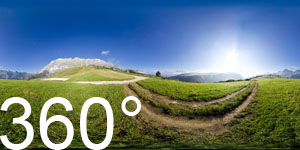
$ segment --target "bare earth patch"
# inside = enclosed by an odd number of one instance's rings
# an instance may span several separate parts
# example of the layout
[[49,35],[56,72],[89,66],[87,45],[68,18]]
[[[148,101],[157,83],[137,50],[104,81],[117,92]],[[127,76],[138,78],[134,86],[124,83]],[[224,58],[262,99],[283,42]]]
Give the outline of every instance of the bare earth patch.
[[65,81],[69,79],[70,78],[46,78],[41,80],[48,81]]
[[75,82],[73,83],[86,84],[91,84],[98,85],[113,84],[126,84],[136,82],[147,79],[149,77],[133,76],[136,78],[131,80],[117,81],[85,81]]
[[[131,80],[117,81],[83,81],[75,82],[73,83],[86,84],[100,85],[113,84],[126,84],[136,82],[147,79],[148,77],[133,76],[136,78]],[[41,80],[48,81],[65,81],[69,79],[70,78],[46,78]]]

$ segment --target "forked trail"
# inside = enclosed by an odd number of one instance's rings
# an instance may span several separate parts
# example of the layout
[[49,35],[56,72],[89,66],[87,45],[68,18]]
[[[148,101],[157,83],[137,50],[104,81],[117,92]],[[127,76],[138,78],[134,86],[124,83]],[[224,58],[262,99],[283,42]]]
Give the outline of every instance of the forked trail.
[[170,104],[176,104],[191,107],[195,107],[204,106],[216,103],[222,102],[234,97],[248,88],[250,87],[248,86],[247,86],[237,91],[226,96],[221,98],[208,101],[185,101],[173,99],[167,96],[162,96],[164,95],[157,94],[141,86],[137,83],[132,83],[136,86],[144,93],[154,99],[158,101],[165,102],[163,103]]
[[[254,97],[256,93],[257,84],[256,84],[252,91],[252,92],[243,103],[236,108],[232,111],[221,117],[206,117],[194,119],[191,119],[184,117],[173,116],[165,114],[161,109],[152,106],[146,102],[144,100],[140,99],[142,104],[141,114],[143,118],[147,121],[151,122],[154,126],[162,126],[175,127],[185,131],[190,131],[200,129],[205,131],[203,132],[206,132],[216,134],[220,134],[228,130],[228,128],[224,124],[228,123],[233,120],[235,116],[244,110],[250,103]],[[125,85],[126,92],[130,95],[138,97],[135,92],[131,90],[128,86],[129,85]]]

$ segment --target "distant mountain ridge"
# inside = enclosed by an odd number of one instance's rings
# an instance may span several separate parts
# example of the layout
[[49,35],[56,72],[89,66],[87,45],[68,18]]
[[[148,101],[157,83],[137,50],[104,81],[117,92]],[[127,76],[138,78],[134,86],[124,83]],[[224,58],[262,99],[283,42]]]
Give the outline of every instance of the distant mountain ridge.
[[276,75],[284,78],[299,79],[300,79],[300,70],[293,71],[291,70],[285,69],[282,71],[280,71],[276,73],[275,73],[271,75]]
[[98,59],[83,59],[76,57],[74,58],[59,58],[50,62],[49,64],[42,69],[39,73],[40,74],[44,73],[45,74],[52,74],[68,69],[76,67],[88,66],[92,66],[92,65],[96,66],[100,66],[104,67],[111,68],[115,67],[115,65],[111,63],[103,61],[104,60]]
[[244,78],[239,74],[237,73],[185,73],[183,74],[182,74],[170,77],[170,78],[180,80],[178,81],[192,82],[209,83],[224,81],[231,80],[240,80]]
[[12,79],[19,80],[26,79],[30,76],[32,75],[29,73],[24,72],[12,71],[0,70],[0,79]]

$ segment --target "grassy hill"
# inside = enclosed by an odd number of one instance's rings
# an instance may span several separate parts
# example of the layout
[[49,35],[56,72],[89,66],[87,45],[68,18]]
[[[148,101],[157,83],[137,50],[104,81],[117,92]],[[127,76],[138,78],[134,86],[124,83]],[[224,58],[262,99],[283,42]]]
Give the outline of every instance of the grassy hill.
[[85,67],[78,67],[65,70],[51,76],[51,77],[56,78],[69,78],[68,82],[69,81],[71,82],[82,81],[115,81],[126,80],[135,79],[132,76],[125,73],[120,72],[105,68],[96,66],[87,66]]

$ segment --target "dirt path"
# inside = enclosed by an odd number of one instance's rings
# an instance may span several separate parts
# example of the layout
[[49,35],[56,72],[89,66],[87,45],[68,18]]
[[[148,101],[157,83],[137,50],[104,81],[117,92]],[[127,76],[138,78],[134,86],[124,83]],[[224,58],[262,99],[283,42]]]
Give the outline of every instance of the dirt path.
[[136,78],[131,80],[117,81],[85,81],[75,82],[73,83],[86,84],[90,84],[99,85],[114,84],[126,84],[136,82],[147,79],[149,77],[133,76]]
[[[109,84],[126,84],[136,82],[147,79],[149,77],[134,76],[132,76],[136,78],[131,80],[117,81],[83,81],[75,82],[73,83],[86,84],[102,85]],[[69,79],[70,78],[45,78],[41,80],[50,81],[65,81]]]
[[222,98],[211,100],[207,102],[203,101],[197,101],[199,102],[191,101],[185,101],[177,100],[170,98],[170,97],[157,94],[143,87],[136,83],[134,83],[139,89],[147,95],[156,100],[159,101],[169,104],[176,104],[185,106],[194,107],[204,106],[216,103],[225,101],[235,96],[248,88],[248,86],[245,87],[237,91]]
[[[228,130],[229,128],[223,125],[234,119],[234,117],[245,109],[255,96],[256,92],[257,85],[256,84],[249,97],[239,106],[236,109],[222,117],[205,117],[197,119],[192,120],[185,117],[179,117],[167,115],[163,113],[161,109],[152,106],[146,102],[142,100],[141,99],[142,105],[141,114],[143,118],[147,121],[151,122],[153,125],[158,126],[162,126],[175,127],[185,131],[202,130],[205,132],[216,134],[220,134]],[[126,92],[130,95],[138,97],[128,86],[129,85],[125,85]]]
[[69,79],[70,78],[45,78],[41,80],[48,81],[65,81]]

